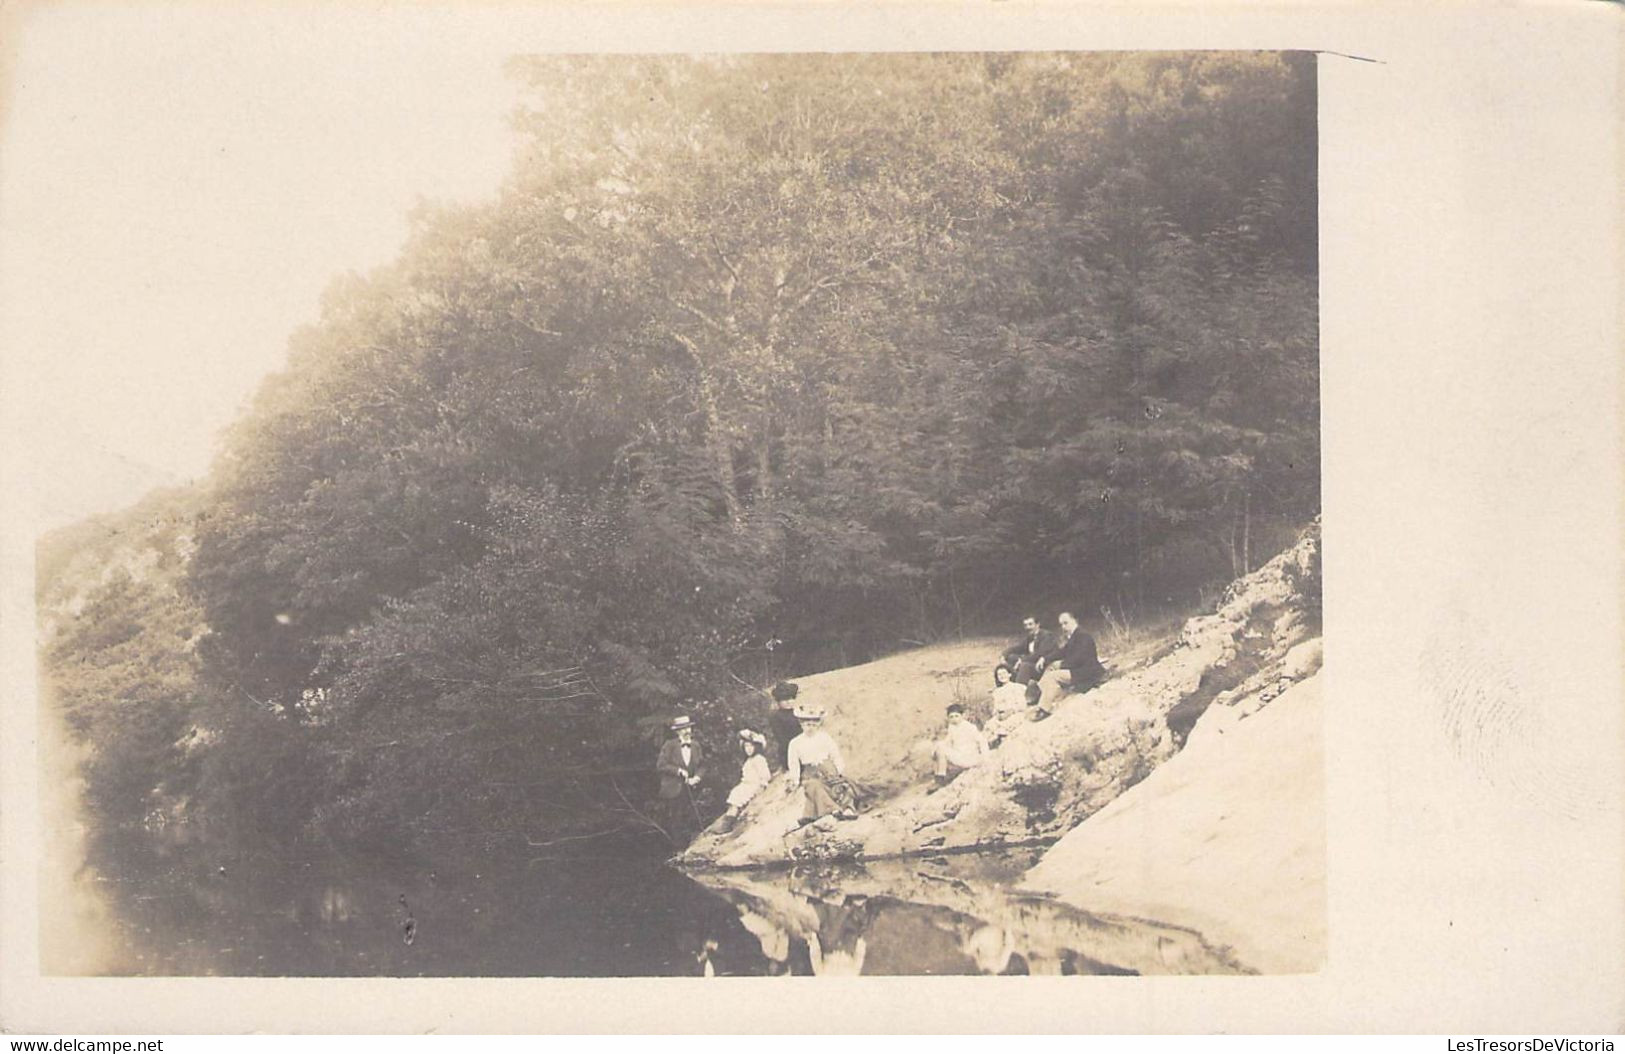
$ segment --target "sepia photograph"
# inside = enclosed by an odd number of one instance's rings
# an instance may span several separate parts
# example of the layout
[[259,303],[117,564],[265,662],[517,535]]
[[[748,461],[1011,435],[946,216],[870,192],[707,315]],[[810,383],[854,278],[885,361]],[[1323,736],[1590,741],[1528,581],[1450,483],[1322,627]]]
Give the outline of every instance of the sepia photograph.
[[363,273],[338,274],[218,439],[201,474],[52,531],[38,543],[37,603],[43,709],[77,782],[57,846],[83,926],[41,932],[43,966],[102,975],[624,976],[1313,973],[1326,953],[1321,703],[1315,56],[1303,52],[513,56],[505,65],[512,164],[485,198],[417,206],[397,256]]
[[1047,0],[782,4],[87,4],[0,4],[0,1032],[50,1050],[180,1052],[296,1033],[343,1049],[590,1033],[699,1034],[721,1050],[754,1034],[1103,1034],[1130,1051],[1159,1037],[1398,1033],[1431,1050],[1602,1051],[1625,1024],[1625,425],[1620,297],[1625,260],[1619,4],[1272,5],[1269,11]]

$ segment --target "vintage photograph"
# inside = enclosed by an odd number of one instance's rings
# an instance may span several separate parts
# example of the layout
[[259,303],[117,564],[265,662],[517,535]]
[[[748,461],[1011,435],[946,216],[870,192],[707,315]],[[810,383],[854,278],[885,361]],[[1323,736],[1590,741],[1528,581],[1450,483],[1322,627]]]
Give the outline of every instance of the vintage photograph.
[[[142,272],[141,284],[60,285],[82,303],[128,287],[130,327],[177,317],[175,355],[148,357],[145,384],[191,391],[204,404],[98,440],[111,466],[94,502],[68,493],[35,550],[42,779],[40,970],[53,976],[676,977],[879,975],[1315,974],[1328,947],[1323,726],[1317,55],[1298,51],[969,52],[514,55],[457,89],[462,110],[422,108],[403,82],[396,123],[352,128],[331,166],[271,173],[248,208],[268,232],[292,202],[386,177],[422,200],[399,215],[403,237],[367,263],[309,267],[248,236],[222,243],[243,269],[235,300],[173,279],[159,251],[110,225],[89,275]],[[199,166],[164,223],[220,223],[209,169]],[[326,288],[291,326],[274,310],[276,269]],[[231,117],[290,144],[322,130],[278,119],[273,100]],[[247,376],[226,347],[249,337],[276,345],[276,360]],[[400,151],[401,129],[435,122],[436,151]],[[475,140],[472,114],[496,113],[492,137]]]

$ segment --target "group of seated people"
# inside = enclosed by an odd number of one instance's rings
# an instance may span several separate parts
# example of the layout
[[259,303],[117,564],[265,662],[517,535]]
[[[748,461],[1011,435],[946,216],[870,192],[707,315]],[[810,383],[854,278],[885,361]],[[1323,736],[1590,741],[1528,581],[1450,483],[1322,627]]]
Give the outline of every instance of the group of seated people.
[[[802,790],[805,802],[798,827],[830,815],[840,820],[857,817],[858,787],[845,776],[845,763],[837,743],[824,728],[825,713],[822,707],[797,704],[798,686],[784,681],[771,692],[775,706],[768,723],[780,746],[780,758],[791,787]],[[745,755],[740,781],[728,792],[725,812],[716,825],[723,834],[733,829],[742,811],[771,780],[771,770],[766,757],[767,737],[749,728],[739,731],[740,745]]]
[[974,767],[1018,725],[1048,716],[1054,701],[1064,690],[1079,694],[1097,685],[1106,677],[1093,637],[1080,629],[1076,618],[1068,611],[1058,616],[1058,632],[1044,630],[1034,615],[1023,619],[1023,636],[1002,654],[1000,663],[993,670],[994,687],[991,694],[991,715],[984,729],[969,721],[963,705],[956,703],[948,706],[947,727],[934,749],[934,775],[939,786],[951,781],[959,772]]
[[1100,663],[1094,639],[1080,628],[1075,615],[1062,611],[1058,617],[1058,630],[1054,632],[1042,628],[1036,616],[1027,616],[1023,622],[1024,636],[1004,652],[1000,665],[1009,672],[1013,681],[1023,685],[1038,684],[1039,699],[1032,701],[1042,715],[1049,713],[1043,697],[1053,698],[1062,687],[1080,693],[1099,684],[1105,677],[1105,669]]
[[[1054,699],[1065,690],[1080,694],[1106,678],[1092,636],[1082,631],[1071,612],[1061,612],[1057,631],[1044,630],[1035,616],[1023,619],[1024,636],[1005,651],[993,672],[992,713],[985,730],[969,720],[964,704],[949,704],[945,731],[933,746],[933,775],[939,788],[967,769],[976,767],[1018,724],[1048,716]],[[791,787],[802,790],[804,804],[797,827],[829,817],[842,821],[858,816],[859,788],[847,776],[839,746],[824,727],[825,713],[822,707],[799,704],[797,685],[785,681],[771,692],[775,705],[767,723],[778,745],[778,755]],[[704,773],[690,718],[684,716],[672,722],[673,737],[663,746],[656,766],[662,780],[660,796],[679,829],[691,809],[698,820],[691,793]],[[740,778],[727,795],[725,812],[715,825],[722,834],[734,829],[743,810],[771,782],[768,736],[747,727],[737,734],[743,758]]]

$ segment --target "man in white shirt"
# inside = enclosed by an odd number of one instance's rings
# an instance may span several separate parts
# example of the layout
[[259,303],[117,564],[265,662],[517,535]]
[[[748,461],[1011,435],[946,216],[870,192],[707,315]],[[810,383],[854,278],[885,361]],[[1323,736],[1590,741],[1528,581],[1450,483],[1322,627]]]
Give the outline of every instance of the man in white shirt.
[[939,786],[948,782],[962,771],[980,765],[988,750],[986,738],[978,727],[966,719],[964,707],[956,703],[949,706],[947,712],[948,724],[942,738],[936,742],[934,751],[935,777]]

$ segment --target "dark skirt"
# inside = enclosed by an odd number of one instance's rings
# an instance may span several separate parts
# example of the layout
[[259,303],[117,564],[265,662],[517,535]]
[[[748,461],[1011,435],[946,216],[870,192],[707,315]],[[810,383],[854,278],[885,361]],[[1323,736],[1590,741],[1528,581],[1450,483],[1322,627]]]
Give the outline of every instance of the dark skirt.
[[802,768],[801,783],[805,799],[803,819],[813,820],[829,814],[856,811],[856,791],[852,783],[825,762]]

